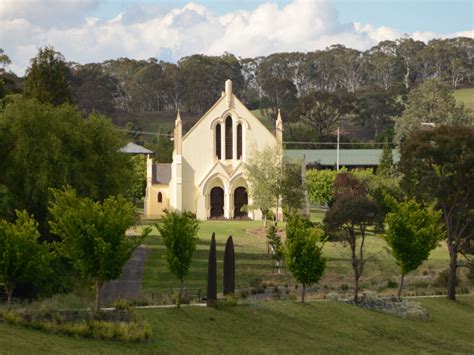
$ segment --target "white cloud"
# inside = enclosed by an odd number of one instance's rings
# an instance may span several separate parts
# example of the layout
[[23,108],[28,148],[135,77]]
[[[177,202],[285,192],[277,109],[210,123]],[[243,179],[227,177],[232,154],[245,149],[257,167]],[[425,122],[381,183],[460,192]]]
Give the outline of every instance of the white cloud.
[[[132,7],[109,20],[89,16],[91,9],[98,6],[99,0],[31,0],[27,1],[3,0],[0,4],[0,45],[11,58],[14,64],[9,68],[21,75],[40,46],[52,45],[69,60],[82,63],[95,62],[121,57],[146,59],[152,57],[167,60],[176,60],[183,56],[198,53],[219,55],[226,51],[244,57],[266,55],[274,52],[293,51],[310,51],[338,43],[358,49],[366,49],[382,40],[400,38],[403,34],[389,27],[378,27],[360,23],[346,24],[339,22],[336,10],[330,0],[294,0],[286,6],[279,7],[273,2],[264,3],[251,11],[237,11],[219,16],[206,7],[192,2],[182,7],[165,11],[151,4],[148,12],[145,5]],[[449,37],[460,35],[474,37],[473,31],[451,34],[439,34],[427,32],[414,32],[413,37],[426,41],[435,37]]]

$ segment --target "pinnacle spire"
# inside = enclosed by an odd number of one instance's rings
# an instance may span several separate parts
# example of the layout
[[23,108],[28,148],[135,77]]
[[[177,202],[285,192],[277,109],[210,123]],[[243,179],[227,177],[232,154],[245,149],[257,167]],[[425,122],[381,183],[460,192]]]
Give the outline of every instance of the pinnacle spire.
[[180,114],[180,110],[178,108],[177,113],[177,115],[175,123],[175,127],[178,123],[181,123],[182,122]]

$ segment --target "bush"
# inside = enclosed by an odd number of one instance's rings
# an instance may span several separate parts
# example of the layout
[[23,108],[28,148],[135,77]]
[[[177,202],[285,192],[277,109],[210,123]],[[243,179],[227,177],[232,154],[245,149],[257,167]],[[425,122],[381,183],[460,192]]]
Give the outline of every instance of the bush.
[[124,300],[118,299],[120,300],[116,300],[113,304],[113,307],[117,310],[123,310],[130,311],[131,309],[131,307],[129,303],[125,300]]
[[346,284],[341,284],[340,288],[341,288],[342,291],[347,291],[349,290],[349,286]]
[[388,280],[387,282],[387,286],[385,287],[390,288],[396,288],[398,287],[398,283],[392,280]]
[[[444,269],[443,271],[439,272],[434,282],[434,286],[436,286],[442,288],[447,288],[448,284],[449,274],[449,269]],[[458,284],[458,278],[456,278],[456,287]]]
[[230,295],[227,295],[223,298],[217,300],[216,306],[217,308],[222,307],[232,307],[237,306],[238,302],[238,297],[232,294],[228,294]]
[[[11,324],[20,325],[35,329],[52,333],[91,338],[129,342],[135,342],[144,341],[150,338],[151,334],[151,328],[148,323],[134,319],[127,321],[121,321],[109,320],[117,317],[117,314],[123,316],[124,311],[118,312],[97,312],[93,313],[85,311],[68,311],[67,313],[44,310],[37,312],[30,312],[23,310],[4,310],[0,312],[0,320],[4,321]],[[78,317],[83,319],[77,321]]]

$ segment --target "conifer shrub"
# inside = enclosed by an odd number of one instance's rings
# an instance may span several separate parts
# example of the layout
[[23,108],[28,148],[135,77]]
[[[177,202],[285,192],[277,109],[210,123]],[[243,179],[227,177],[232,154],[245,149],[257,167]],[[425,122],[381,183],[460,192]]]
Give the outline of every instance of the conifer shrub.
[[235,258],[233,241],[232,236],[229,236],[226,243],[224,258],[224,295],[234,294],[235,290]]
[[207,295],[207,305],[210,306],[215,305],[217,298],[217,271],[216,250],[216,246],[215,233],[212,234],[208,263],[208,272]]

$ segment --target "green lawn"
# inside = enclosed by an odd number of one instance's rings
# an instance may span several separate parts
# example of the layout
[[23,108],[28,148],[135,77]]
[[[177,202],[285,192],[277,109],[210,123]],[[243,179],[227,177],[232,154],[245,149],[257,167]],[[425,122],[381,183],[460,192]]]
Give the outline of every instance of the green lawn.
[[466,108],[468,108],[472,110],[474,110],[474,88],[467,88],[463,89],[459,89],[454,91],[454,95],[455,99],[464,103]]
[[142,353],[256,353],[265,354],[288,353],[471,353],[474,348],[472,333],[474,326],[474,297],[465,296],[455,303],[443,298],[418,300],[430,311],[431,320],[409,320],[334,302],[313,302],[303,305],[296,302],[282,301],[262,302],[218,309],[194,307],[171,309],[140,310],[139,313],[151,323],[153,331],[151,341],[143,344],[126,344],[54,335],[0,323],[0,350],[2,354],[75,353],[79,354]]
[[[257,278],[280,285],[293,285],[295,282],[289,273],[278,274],[272,271],[272,262],[267,253],[266,238],[260,221],[205,221],[200,223],[199,241],[189,276],[185,280],[185,287],[206,289],[208,253],[212,232],[216,233],[218,256],[218,285],[222,288],[223,253],[227,236],[233,235],[236,258],[236,288],[247,288],[251,282]],[[386,251],[386,244],[380,236],[369,235],[366,244],[366,248],[368,259],[362,281],[363,288],[388,294],[394,293],[395,289],[385,289],[389,280],[398,281],[398,270],[393,257]],[[353,282],[349,248],[344,246],[340,243],[327,243],[324,247],[324,254],[328,259],[326,272],[319,284],[320,297],[330,292],[338,291],[347,286],[352,287]],[[168,271],[166,262],[163,258],[164,248],[156,231],[146,239],[145,243],[152,251],[146,263],[142,285],[144,293],[163,291],[179,287],[178,280]],[[429,259],[416,271],[408,275],[406,285],[406,291],[418,290],[420,295],[433,293],[432,284],[440,271],[448,268],[448,253],[444,243],[438,248],[433,251]],[[319,212],[312,217],[317,220],[322,220]]]

